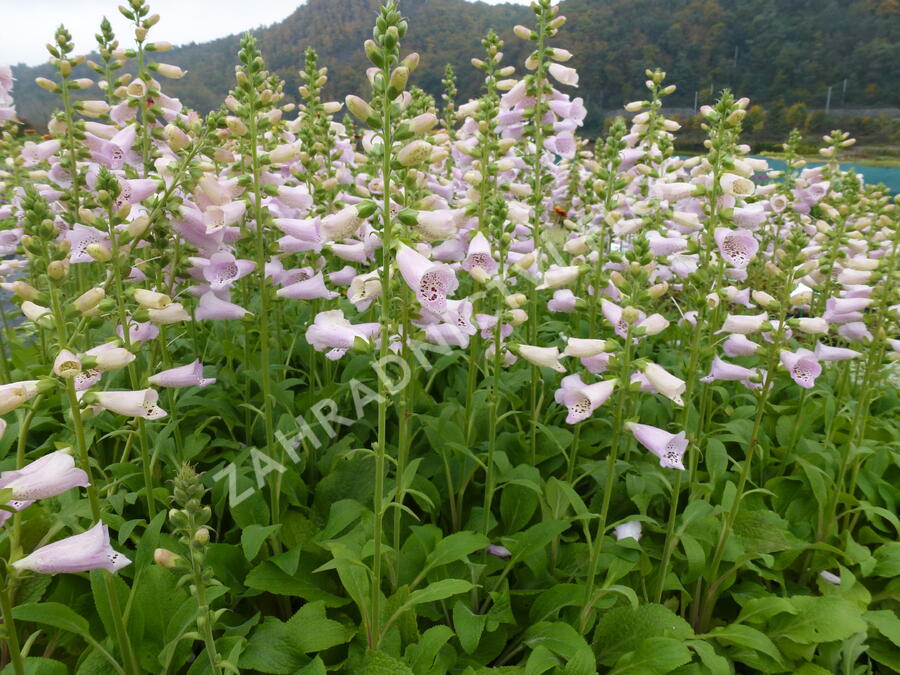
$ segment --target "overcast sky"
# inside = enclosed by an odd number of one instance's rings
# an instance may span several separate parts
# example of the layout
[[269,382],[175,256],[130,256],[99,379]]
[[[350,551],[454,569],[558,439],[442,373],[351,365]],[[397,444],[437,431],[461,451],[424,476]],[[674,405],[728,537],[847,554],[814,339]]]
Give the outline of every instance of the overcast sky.
[[[109,19],[123,46],[131,46],[129,23],[116,9],[121,0],[0,0],[0,64],[16,64],[22,62],[33,66],[49,59],[44,45],[51,40],[57,26],[61,23],[72,33],[77,53],[87,53],[96,48],[94,36],[104,15]],[[179,44],[202,42],[280,21],[292,13],[303,0],[150,0],[151,11],[161,15],[161,19],[151,32],[151,37]],[[491,5],[506,2],[527,4],[528,0],[483,0]]]

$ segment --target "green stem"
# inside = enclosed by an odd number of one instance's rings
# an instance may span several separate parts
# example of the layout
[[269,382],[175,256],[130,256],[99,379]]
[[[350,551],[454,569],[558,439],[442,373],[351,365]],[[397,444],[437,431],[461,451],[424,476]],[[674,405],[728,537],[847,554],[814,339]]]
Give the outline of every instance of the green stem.
[[597,531],[597,535],[590,548],[588,576],[585,594],[585,600],[580,617],[580,632],[584,632],[587,628],[593,609],[592,601],[596,580],[596,573],[605,533],[616,475],[616,468],[625,416],[626,405],[631,395],[628,385],[633,346],[630,324],[625,339],[625,346],[619,372],[623,375],[620,379],[610,450],[607,462],[607,473]]
[[2,613],[5,636],[9,651],[10,659],[15,675],[26,675],[25,663],[21,653],[17,632],[12,613],[12,603],[10,597],[10,585],[3,585],[0,588],[0,609]]

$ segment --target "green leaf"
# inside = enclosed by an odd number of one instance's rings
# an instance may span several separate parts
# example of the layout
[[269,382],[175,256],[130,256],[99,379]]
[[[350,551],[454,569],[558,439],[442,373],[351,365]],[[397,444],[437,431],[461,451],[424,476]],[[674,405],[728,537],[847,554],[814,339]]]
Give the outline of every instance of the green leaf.
[[610,671],[609,675],[618,675],[624,673],[628,673],[632,675],[664,675],[691,661],[691,654],[687,647],[677,639],[665,637],[651,637],[642,641],[639,648],[624,655],[617,661],[614,669]]
[[444,579],[430,584],[424,588],[412,592],[407,600],[403,604],[400,608],[404,611],[416,605],[445,599],[462,593],[466,593],[474,587],[469,581],[458,579]]
[[247,587],[280,595],[299,597],[309,601],[323,601],[329,606],[336,607],[346,604],[346,600],[325,591],[318,587],[305,575],[291,576],[271,561],[265,561],[249,572],[244,582]]
[[873,576],[892,578],[900,576],[900,542],[891,542],[877,548],[874,553],[876,564],[872,572]]
[[603,665],[613,665],[626,653],[634,651],[647,639],[657,637],[667,637],[682,640],[694,637],[694,631],[686,621],[661,604],[647,604],[636,608],[626,607],[618,607],[608,611],[602,616],[594,635],[593,643],[599,651],[598,660]]
[[300,649],[307,654],[326,650],[334,646],[348,642],[353,636],[355,630],[326,617],[326,604],[321,601],[306,603],[286,624],[290,629]]
[[788,523],[773,511],[765,510],[748,510],[744,509],[739,512],[734,524],[734,531],[740,538],[746,551],[750,553],[771,553],[789,549],[792,545],[791,541],[787,535]]
[[545,549],[552,540],[566,530],[569,526],[568,522],[556,520],[545,520],[510,538],[509,548],[513,555],[513,560],[519,560]]
[[36,603],[20,605],[13,608],[13,618],[17,621],[31,622],[46,625],[83,636],[89,635],[89,626],[87,620],[82,617],[69,607],[60,603],[52,602]]
[[530,489],[517,484],[507,484],[502,491],[500,501],[500,507],[501,521],[506,532],[516,532],[529,523],[537,508],[539,501],[538,496]]
[[[148,673],[159,669],[159,656],[166,646],[166,632],[179,608],[188,596],[186,589],[176,587],[178,575],[171,570],[154,565],[145,568],[136,584],[132,612],[138,619],[143,631],[140,635],[132,636],[132,642],[141,665]],[[188,644],[183,642],[183,649],[187,650]]]
[[254,630],[239,661],[239,666],[243,669],[250,669],[265,673],[280,675],[290,675],[310,661],[301,648],[298,641],[300,631],[296,626],[292,627],[276,618],[268,616],[265,621]]
[[703,640],[689,640],[684,643],[699,656],[704,666],[709,669],[712,675],[730,675],[731,669],[728,659],[717,653],[713,645]]
[[422,674],[431,672],[441,649],[453,636],[453,631],[448,626],[436,625],[425,631],[418,642],[407,647],[405,656],[413,671]]
[[882,635],[887,638],[897,646],[900,647],[900,619],[895,612],[888,610],[876,610],[866,612],[862,617]]
[[[24,671],[25,675],[67,675],[69,671],[64,663],[53,659],[38,657],[28,657],[24,659]],[[14,675],[15,671],[11,663],[0,671],[0,675]]]
[[810,596],[792,596],[790,601],[798,610],[797,615],[779,615],[770,622],[767,633],[773,636],[782,636],[798,644],[814,644],[846,639],[856,633],[867,631],[867,627],[860,608],[852,602],[837,596],[814,597]]
[[560,660],[548,649],[540,645],[538,645],[529,656],[525,666],[525,675],[540,675],[555,668],[560,664]]
[[426,559],[425,568],[433,569],[462,559],[474,552],[484,549],[490,544],[490,540],[483,535],[466,531],[460,531],[440,539]]
[[563,672],[569,675],[591,675],[597,672],[596,663],[592,650],[583,637],[569,623],[559,622],[542,622],[529,627],[523,635],[523,642],[533,648],[540,645],[563,657],[567,663]]
[[279,529],[282,525],[278,524],[267,526],[253,524],[243,529],[241,535],[241,545],[245,556],[248,561],[252,561],[257,555],[262,545],[268,536]]
[[709,632],[709,637],[728,643],[748,648],[766,655],[779,664],[784,664],[783,657],[773,641],[765,634],[754,628],[740,624],[733,624],[716,628]]
[[472,654],[478,646],[487,620],[487,615],[474,613],[462,600],[458,600],[453,607],[453,625],[463,650],[468,654]]
[[417,675],[414,671],[410,669],[408,665],[402,661],[381,651],[376,651],[370,650],[366,652],[362,670],[359,675]]

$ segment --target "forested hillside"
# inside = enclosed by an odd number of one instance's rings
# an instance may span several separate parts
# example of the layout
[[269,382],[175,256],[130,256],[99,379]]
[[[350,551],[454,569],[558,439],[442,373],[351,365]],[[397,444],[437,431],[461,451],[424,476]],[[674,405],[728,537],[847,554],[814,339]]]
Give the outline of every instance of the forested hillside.
[[[615,108],[643,91],[644,68],[660,66],[680,88],[670,105],[693,106],[696,95],[701,105],[726,86],[766,107],[803,102],[812,108],[824,106],[828,86],[833,86],[832,106],[879,107],[900,105],[900,0],[573,0],[562,1],[562,12],[569,18],[565,46],[576,55],[572,62],[581,74],[581,93],[593,113]],[[310,0],[282,22],[256,32],[269,66],[287,81],[287,91],[294,96],[305,48],[314,47],[330,70],[328,95],[363,89],[366,64],[361,43],[368,37],[379,0]],[[514,24],[528,20],[530,9],[517,5],[490,5],[459,0],[403,0],[401,7],[412,25],[404,47],[424,55],[414,83],[433,94],[439,94],[444,66],[449,62],[457,69],[461,98],[476,94],[479,76],[468,64],[486,30],[493,28],[507,40],[507,64],[521,64],[523,43],[509,39]],[[183,80],[166,83],[166,90],[194,108],[209,110],[231,87],[239,37],[231,36],[207,43],[184,46],[165,54],[163,59],[190,71]],[[53,98],[32,84],[36,76],[49,74],[46,67],[21,67],[15,69],[19,113],[40,127],[46,121]],[[90,51],[93,45],[75,45],[81,51]],[[131,37],[122,35],[122,44],[130,44]]]

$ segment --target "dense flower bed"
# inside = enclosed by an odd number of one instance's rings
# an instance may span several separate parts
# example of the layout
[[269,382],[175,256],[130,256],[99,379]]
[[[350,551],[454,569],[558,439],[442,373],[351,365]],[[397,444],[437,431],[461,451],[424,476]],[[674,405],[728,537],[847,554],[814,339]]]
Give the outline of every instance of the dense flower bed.
[[[535,0],[535,25],[514,32],[535,47],[520,73],[503,62],[503,42],[490,33],[473,65],[484,74],[484,96],[459,104],[450,67],[441,106],[411,83],[420,57],[400,49],[407,27],[394,0],[387,0],[365,45],[371,92],[339,103],[322,99],[328,73],[308,51],[298,106],[286,103],[282,82],[270,75],[252,37],[244,38],[233,90],[221,109],[203,117],[163,93],[159,79],[183,77],[180,68],[154,61],[169,45],[148,39],[157,19],[141,0],[119,9],[135,26],[135,46],[124,50],[104,21],[95,81],[70,77],[81,61],[63,27],[48,47],[59,78],[39,82],[61,100],[44,140],[17,134],[10,69],[0,70],[3,169],[0,214],[4,299],[0,388],[3,653],[12,673],[589,673],[889,672],[900,667],[897,376],[899,210],[894,197],[840,167],[839,154],[854,141],[838,130],[825,137],[825,166],[804,170],[796,133],[787,140],[788,171],[772,172],[739,139],[747,102],[726,92],[704,114],[707,154],[677,158],[662,101],[675,90],[661,71],[647,71],[647,93],[593,145],[576,134],[586,115],[567,50],[553,46],[566,21],[547,0]],[[72,102],[70,92],[98,85],[98,99]]]

